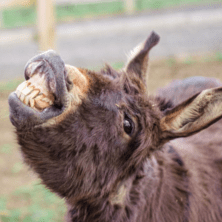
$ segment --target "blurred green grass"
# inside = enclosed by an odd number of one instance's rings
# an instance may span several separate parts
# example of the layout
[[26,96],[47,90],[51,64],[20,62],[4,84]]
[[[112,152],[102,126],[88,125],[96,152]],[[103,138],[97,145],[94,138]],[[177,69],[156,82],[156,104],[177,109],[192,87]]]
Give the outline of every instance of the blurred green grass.
[[[27,172],[27,166],[23,163],[21,159],[16,157],[19,151],[12,143],[8,143],[0,145],[0,171],[2,179],[8,183],[12,181],[15,183],[7,187],[3,187],[5,190],[13,188],[11,192],[2,192],[0,196],[0,222],[38,222],[42,221],[53,222],[59,222],[63,221],[66,210],[64,200],[52,193],[42,185],[40,180],[38,179],[29,178],[29,184],[25,179]],[[16,186],[16,180],[20,178],[24,179],[20,182],[24,185]]]
[[25,80],[22,79],[13,79],[9,81],[6,81],[0,82],[0,92],[3,92],[1,93],[5,92],[5,93],[14,91],[19,84],[23,81]]
[[[50,222],[50,221],[54,222],[58,222],[63,221],[64,216],[66,211],[64,201],[48,190],[38,181],[34,185],[30,186],[26,186],[20,187],[11,194],[9,196],[5,195],[0,197],[0,222],[34,222],[45,221]],[[18,202],[18,205],[15,207],[10,207],[10,202],[14,202],[14,203]],[[19,208],[19,202],[23,204]]]
[[212,3],[221,2],[221,0],[137,0],[136,5],[136,10],[139,11],[143,11],[149,9],[161,9],[175,7],[181,6],[181,7],[185,6],[189,6],[203,4],[207,4],[211,5]]
[[[56,17],[58,22],[65,21],[80,20],[78,19],[98,17],[110,15],[123,14],[124,12],[124,5],[123,1],[119,0],[120,1],[106,2],[102,2],[83,4],[78,4],[60,5],[56,6]],[[27,7],[15,7],[2,10],[2,28],[14,28],[33,25],[36,23],[36,9],[35,5]],[[221,0],[161,0],[136,0],[136,7],[135,11],[139,12],[151,9],[152,10],[162,9],[167,8],[181,6],[204,4],[210,4],[218,2],[221,2]]]

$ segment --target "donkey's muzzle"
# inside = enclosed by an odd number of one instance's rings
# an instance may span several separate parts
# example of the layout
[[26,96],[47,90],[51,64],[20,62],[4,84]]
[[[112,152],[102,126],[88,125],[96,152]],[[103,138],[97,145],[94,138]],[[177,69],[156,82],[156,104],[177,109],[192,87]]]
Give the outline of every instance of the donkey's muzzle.
[[25,67],[25,71],[24,73],[26,81],[19,85],[16,91],[10,94],[9,98],[10,114],[10,119],[13,124],[18,128],[28,127],[32,127],[40,124],[46,121],[51,118],[60,115],[67,107],[68,101],[68,90],[67,90],[69,83],[68,78],[64,62],[58,54],[52,50],[46,52],[36,56],[28,61]]

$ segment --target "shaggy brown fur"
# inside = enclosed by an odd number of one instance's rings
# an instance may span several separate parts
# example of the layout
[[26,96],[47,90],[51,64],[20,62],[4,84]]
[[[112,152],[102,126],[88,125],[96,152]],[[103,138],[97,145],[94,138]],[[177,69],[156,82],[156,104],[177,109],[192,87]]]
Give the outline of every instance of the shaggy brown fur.
[[[149,50],[159,42],[158,34],[152,33],[142,46],[134,53],[125,68],[118,72],[108,66],[99,73],[83,69],[79,69],[75,72],[68,71],[60,57],[55,53],[50,51],[35,57],[28,62],[27,68],[34,62],[42,61],[33,69],[26,70],[25,75],[28,80],[36,70],[46,76],[46,81],[53,81],[54,105],[41,112],[33,110],[24,105],[13,92],[9,98],[11,121],[15,127],[18,140],[25,160],[39,176],[48,188],[67,200],[68,210],[66,221],[73,222],[173,222],[215,222],[222,221],[222,139],[221,135],[222,129],[221,121],[211,125],[221,118],[222,88],[204,90],[208,88],[220,87],[221,83],[213,79],[197,77],[174,82],[165,88],[159,90],[156,96],[148,96],[145,83]],[[82,75],[86,81],[84,92],[77,95],[74,89],[75,85],[72,75]],[[77,97],[79,102],[74,102]]]

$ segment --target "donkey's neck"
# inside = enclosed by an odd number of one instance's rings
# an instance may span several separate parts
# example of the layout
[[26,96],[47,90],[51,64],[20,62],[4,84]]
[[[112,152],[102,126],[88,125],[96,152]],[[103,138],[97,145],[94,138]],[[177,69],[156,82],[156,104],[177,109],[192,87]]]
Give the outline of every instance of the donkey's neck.
[[118,182],[114,189],[113,189],[108,193],[103,196],[99,195],[94,197],[86,198],[79,199],[79,200],[72,203],[69,202],[69,206],[68,217],[67,221],[83,222],[87,221],[110,221],[110,218],[114,218],[112,220],[116,222],[125,221],[135,221],[137,217],[141,200],[140,196],[143,195],[141,191],[143,182],[144,174],[145,173],[143,169],[140,169],[128,178]]

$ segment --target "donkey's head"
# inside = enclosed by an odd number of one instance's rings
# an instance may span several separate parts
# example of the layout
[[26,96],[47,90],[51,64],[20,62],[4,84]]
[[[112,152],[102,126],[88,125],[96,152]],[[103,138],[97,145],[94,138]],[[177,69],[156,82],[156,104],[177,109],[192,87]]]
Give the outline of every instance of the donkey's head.
[[149,50],[159,42],[158,34],[152,33],[147,40],[134,50],[125,68],[117,72],[108,66],[99,72],[95,72],[66,65],[55,52],[49,51],[35,57],[28,62],[25,69],[25,77],[27,81],[23,83],[18,87],[16,92],[12,93],[9,98],[10,110],[10,118],[17,131],[18,139],[27,162],[39,173],[46,185],[63,196],[74,197],[75,201],[85,197],[101,195],[105,196],[121,181],[128,178],[136,172],[153,151],[160,148],[164,142],[177,137],[188,136],[201,130],[220,118],[222,114],[222,88],[206,90],[184,102],[177,107],[169,106],[162,99],[148,96],[146,84],[148,65],[148,58]]

